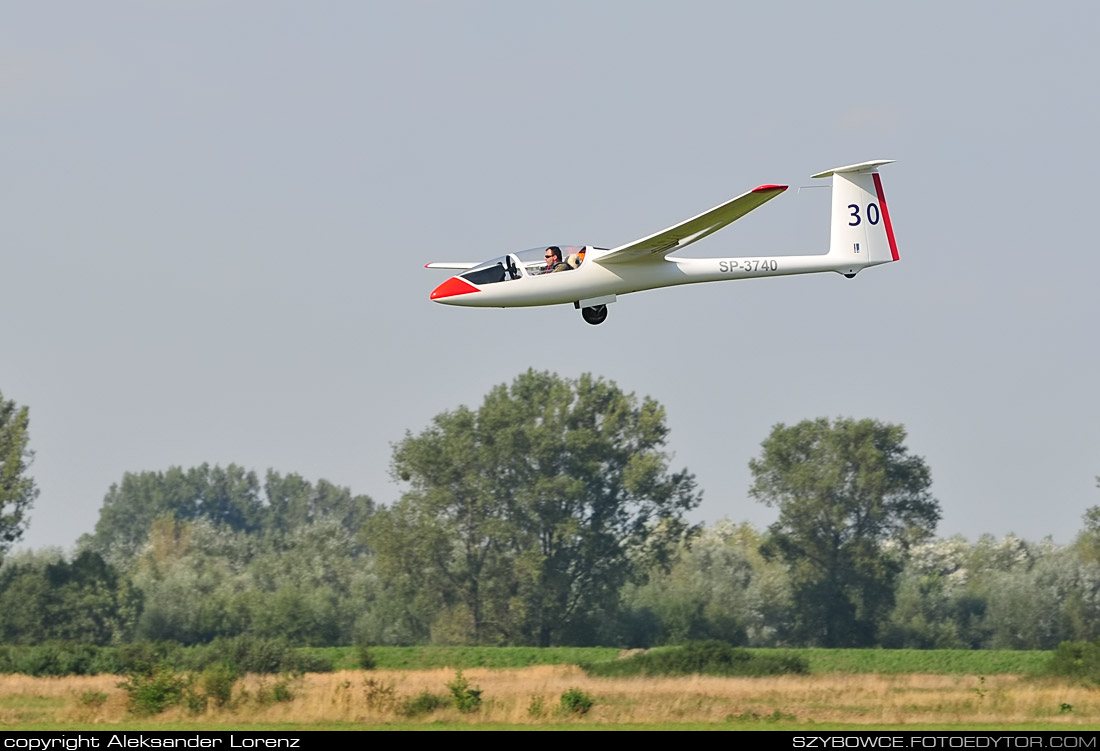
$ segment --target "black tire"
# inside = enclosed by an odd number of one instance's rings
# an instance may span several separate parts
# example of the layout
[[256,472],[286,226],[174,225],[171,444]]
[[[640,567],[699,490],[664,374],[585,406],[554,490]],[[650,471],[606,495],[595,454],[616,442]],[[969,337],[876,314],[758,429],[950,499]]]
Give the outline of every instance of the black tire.
[[583,308],[581,312],[584,320],[591,325],[597,325],[603,322],[607,317],[608,312],[606,305],[596,305],[598,306],[587,307]]

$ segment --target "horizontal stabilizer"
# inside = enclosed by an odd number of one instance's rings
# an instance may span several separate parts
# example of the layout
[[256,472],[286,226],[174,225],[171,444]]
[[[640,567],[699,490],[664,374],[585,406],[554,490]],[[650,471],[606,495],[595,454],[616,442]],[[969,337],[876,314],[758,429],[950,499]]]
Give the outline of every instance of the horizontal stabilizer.
[[811,178],[823,178],[831,176],[835,174],[872,172],[879,166],[891,163],[896,160],[874,160],[871,161],[835,168],[812,175]]

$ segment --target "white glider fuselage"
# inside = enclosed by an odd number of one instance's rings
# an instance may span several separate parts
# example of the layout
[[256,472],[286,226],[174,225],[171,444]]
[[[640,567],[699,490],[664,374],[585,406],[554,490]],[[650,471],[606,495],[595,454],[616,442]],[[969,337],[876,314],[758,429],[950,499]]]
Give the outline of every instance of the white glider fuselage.
[[526,307],[570,303],[645,290],[694,283],[833,271],[849,275],[869,265],[865,262],[858,265],[841,262],[827,254],[791,256],[712,258],[656,258],[640,262],[601,265],[597,261],[601,254],[600,250],[588,249],[583,263],[577,269],[534,276],[526,275],[503,284],[493,284],[480,287],[476,293],[451,295],[434,298],[438,303],[468,307]]

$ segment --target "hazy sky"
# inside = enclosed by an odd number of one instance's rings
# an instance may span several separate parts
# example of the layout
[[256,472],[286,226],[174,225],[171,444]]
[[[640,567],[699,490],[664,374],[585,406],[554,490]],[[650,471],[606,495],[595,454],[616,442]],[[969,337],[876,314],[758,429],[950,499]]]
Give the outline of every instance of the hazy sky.
[[[906,425],[910,450],[928,460],[943,513],[939,534],[1073,538],[1085,509],[1100,502],[1100,351],[1097,332],[1100,261],[1093,219],[1100,178],[1099,5],[1094,2],[763,3],[588,0],[581,2],[72,1],[4,3],[0,21],[0,392],[31,410],[32,473],[41,491],[23,547],[67,546],[94,527],[105,491],[126,472],[220,462],[324,478],[389,504],[402,492],[387,473],[393,441],[533,366],[571,377],[590,370],[666,406],[675,468],[689,467],[706,493],[695,518],[771,523],[775,512],[748,499],[749,464],[774,424],[824,416],[868,417]],[[422,268],[430,260],[480,260],[542,243],[616,245],[659,230],[761,183],[789,183],[793,189],[684,254],[713,256],[824,252],[828,241],[828,189],[797,191],[820,169],[877,158],[899,160],[881,170],[902,260],[847,280],[835,274],[699,285],[624,296],[595,328],[569,306],[512,310],[456,309],[427,300],[446,273]]]

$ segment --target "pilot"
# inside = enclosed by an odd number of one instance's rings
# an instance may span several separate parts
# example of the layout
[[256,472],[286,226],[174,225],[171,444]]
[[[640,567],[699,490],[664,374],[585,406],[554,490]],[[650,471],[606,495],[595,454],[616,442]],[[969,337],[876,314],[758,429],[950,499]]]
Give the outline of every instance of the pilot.
[[545,253],[546,265],[544,273],[548,273],[569,270],[571,267],[563,261],[560,248],[557,246],[551,246],[546,249]]

